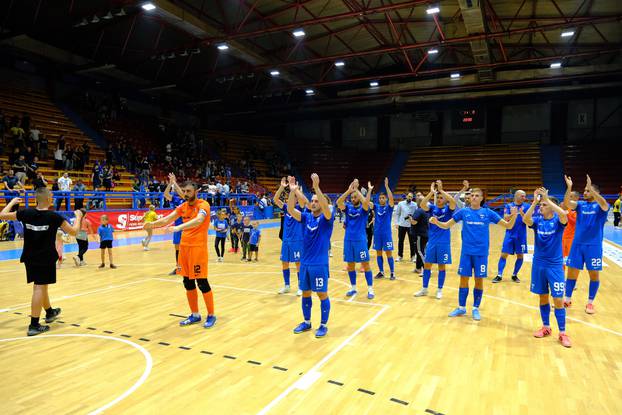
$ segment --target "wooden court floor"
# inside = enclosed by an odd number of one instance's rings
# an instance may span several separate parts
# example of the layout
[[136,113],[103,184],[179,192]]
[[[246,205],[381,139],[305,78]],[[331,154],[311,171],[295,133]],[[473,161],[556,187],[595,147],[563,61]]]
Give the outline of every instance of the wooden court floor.
[[[210,281],[215,293],[217,325],[208,331],[199,326],[179,327],[178,321],[189,312],[180,278],[167,276],[173,265],[173,248],[170,241],[153,243],[151,251],[145,253],[139,245],[115,248],[117,270],[98,270],[99,250],[87,252],[88,267],[75,269],[70,257],[59,273],[59,282],[50,289],[52,304],[63,308],[62,316],[47,335],[25,338],[31,288],[25,284],[25,269],[15,260],[0,262],[0,362],[0,413],[5,414],[48,413],[173,414],[504,414],[622,414],[622,268],[607,259],[593,317],[583,311],[587,293],[587,275],[582,272],[566,326],[574,347],[565,350],[554,337],[534,339],[531,333],[541,325],[536,296],[529,293],[530,262],[526,262],[520,274],[523,283],[486,283],[480,323],[468,317],[447,318],[457,302],[457,263],[449,268],[443,300],[412,297],[422,284],[411,263],[397,263],[397,281],[375,281],[377,298],[370,302],[363,294],[351,301],[344,297],[348,287],[341,257],[343,230],[336,224],[329,287],[332,304],[328,337],[317,340],[310,332],[294,336],[292,329],[301,321],[300,300],[294,295],[276,295],[281,285],[278,228],[263,230],[259,263],[241,263],[239,258],[227,252],[224,263],[216,263],[213,247],[210,252]],[[489,276],[495,272],[503,230],[493,227]],[[459,257],[458,228],[452,231],[454,263]],[[314,297],[313,326],[319,323],[319,302]],[[365,291],[363,274],[359,274],[359,291]],[[505,275],[513,268],[514,260],[510,257]],[[434,272],[431,287],[437,283]]]

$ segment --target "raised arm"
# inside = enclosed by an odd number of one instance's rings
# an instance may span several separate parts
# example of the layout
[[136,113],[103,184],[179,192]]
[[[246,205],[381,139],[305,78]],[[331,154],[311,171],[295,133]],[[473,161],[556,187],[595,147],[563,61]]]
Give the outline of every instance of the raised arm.
[[441,180],[437,180],[436,182],[437,188],[438,191],[449,204],[449,206],[451,210],[455,210],[456,206],[456,202],[453,197],[446,192],[445,191]]
[[145,229],[152,229],[160,227],[165,226],[175,221],[179,216],[180,215],[174,209],[170,214],[153,222],[145,223],[143,227]]
[[295,181],[295,177],[292,176],[288,176],[289,186],[290,190],[288,199],[287,208],[288,213],[295,219],[300,222],[302,217],[300,211],[296,207],[296,192],[298,188]]
[[394,197],[389,185],[389,181],[387,177],[386,176],[384,182],[387,196],[389,205],[390,207],[394,207],[395,203],[394,201]]
[[61,225],[61,229],[66,233],[71,235],[74,236],[78,233],[81,227],[81,223],[83,218],[83,213],[81,210],[77,210],[74,212],[75,218],[74,225],[70,225],[67,221],[63,221]]
[[435,192],[435,182],[433,182],[430,187],[430,192],[426,195],[422,201],[421,200],[420,206],[425,212],[429,211],[429,205],[430,201],[433,197]]
[[429,223],[431,223],[443,229],[449,229],[456,224],[456,222],[453,218],[448,221],[444,222],[440,222],[435,216],[433,216],[429,219]]
[[309,201],[302,191],[301,188],[298,183],[296,183],[297,187],[296,194],[296,199],[297,201],[299,206],[303,207],[303,208],[308,206],[309,205]]
[[345,193],[344,193],[337,199],[336,203],[338,208],[343,211],[345,208],[345,201],[346,199],[350,194],[354,192],[355,186],[355,182],[358,186],[358,181],[356,178],[349,186]]
[[548,189],[541,188],[542,194],[542,200],[546,202],[554,212],[558,215],[560,223],[565,224],[568,222],[567,215],[567,211],[563,209],[555,203],[550,200],[548,194]]
[[17,212],[11,212],[12,208],[20,203],[21,203],[22,199],[17,197],[14,197],[0,212],[0,220],[16,220],[17,218],[16,219]]
[[540,195],[540,188],[536,188],[534,191],[533,197],[533,201],[531,205],[527,211],[525,213],[523,217],[523,221],[527,226],[531,226],[533,223],[533,214],[537,205],[538,205],[538,195]]
[[587,175],[587,186],[595,200],[599,205],[601,209],[605,212],[609,210],[609,205],[608,203],[592,185],[592,183],[591,179],[589,175]]
[[374,186],[368,180],[368,190],[365,198],[363,201],[363,207],[365,210],[369,210],[371,203],[371,197]]
[[513,228],[516,221],[517,215],[518,217],[518,210],[516,207],[512,207],[510,210],[509,220],[503,219],[502,219],[497,223],[501,226],[507,229],[511,229]]
[[287,181],[285,177],[284,176],[281,180],[280,185],[275,194],[273,198],[273,201],[275,205],[282,209],[284,204],[280,199],[287,185]]
[[319,187],[319,183],[320,181],[319,177],[315,172],[311,176],[314,191],[318,199],[318,202],[320,206],[325,219],[330,220],[332,216],[329,205],[323,193]]
[[563,203],[568,209],[573,210],[575,209],[577,205],[576,201],[572,201],[570,198],[572,191],[573,182],[571,177],[565,175],[564,178],[567,188],[564,197]]

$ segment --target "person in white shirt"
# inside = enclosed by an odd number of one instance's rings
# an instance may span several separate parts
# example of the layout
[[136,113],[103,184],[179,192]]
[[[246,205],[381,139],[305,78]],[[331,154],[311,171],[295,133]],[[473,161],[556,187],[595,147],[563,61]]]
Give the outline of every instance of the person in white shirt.
[[60,148],[60,145],[54,152],[54,167],[57,171],[58,170],[62,169],[64,164],[63,161],[63,156],[64,150]]
[[413,237],[410,232],[411,224],[410,220],[417,207],[416,203],[413,200],[413,193],[409,192],[406,196],[406,199],[399,202],[396,206],[393,213],[393,222],[398,226],[398,257],[395,262],[401,262],[403,257],[404,245],[405,236],[408,236],[409,248],[411,259],[415,257],[415,249]]
[[[58,178],[58,184],[60,192],[59,196],[66,196],[65,192],[70,192],[73,183],[67,172],[64,172],[62,177]],[[60,207],[62,203],[62,197],[56,198],[56,211],[60,210]],[[66,210],[70,210],[70,197],[65,197]]]

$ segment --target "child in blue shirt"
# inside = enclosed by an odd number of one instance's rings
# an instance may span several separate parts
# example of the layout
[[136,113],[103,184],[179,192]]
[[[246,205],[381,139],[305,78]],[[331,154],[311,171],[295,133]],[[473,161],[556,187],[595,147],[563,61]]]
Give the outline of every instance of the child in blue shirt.
[[113,263],[112,245],[113,241],[113,236],[114,228],[109,224],[108,215],[102,215],[101,218],[100,225],[98,228],[98,233],[100,241],[101,259],[101,264],[99,268],[105,268],[105,256],[106,248],[108,251],[109,260],[110,264],[110,268],[115,269],[117,268]]
[[252,255],[254,251],[255,254],[255,261],[258,261],[258,247],[261,237],[261,232],[259,228],[259,222],[255,221],[252,228],[250,232],[249,246],[249,250],[248,261],[251,261]]

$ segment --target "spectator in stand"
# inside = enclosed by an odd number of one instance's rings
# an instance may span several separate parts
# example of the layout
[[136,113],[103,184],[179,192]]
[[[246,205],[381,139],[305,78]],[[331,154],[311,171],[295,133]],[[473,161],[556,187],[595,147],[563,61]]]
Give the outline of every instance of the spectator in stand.
[[24,131],[26,131],[30,130],[30,126],[31,122],[30,116],[28,112],[24,112],[22,115],[20,126]]
[[225,205],[225,207],[228,203],[230,191],[231,191],[230,184],[229,180],[223,185],[222,192],[222,205]]
[[38,157],[35,156],[33,160],[27,165],[27,177],[33,184],[36,179],[39,166],[38,165]]
[[64,168],[66,170],[73,170],[74,168],[73,162],[74,160],[74,153],[73,149],[69,143],[67,143],[63,154]]
[[110,167],[106,166],[103,171],[103,185],[104,189],[108,192],[112,190],[113,185],[112,178],[112,171]]
[[47,138],[43,133],[40,138],[39,149],[39,155],[42,160],[46,160],[48,157],[49,147],[49,143]]
[[19,158],[22,153],[21,154],[21,150],[19,147],[15,147],[13,151],[14,152],[10,154],[8,159],[9,163],[9,165],[13,165]]
[[237,194],[241,193],[242,186],[240,181],[237,181],[235,187],[235,193]]
[[[86,187],[81,179],[78,179],[76,183],[73,188],[73,191],[78,192],[84,192],[87,190]],[[84,205],[84,199],[81,197],[77,197],[76,195],[75,202],[75,210],[83,209]]]
[[57,142],[57,147],[64,151],[65,150],[66,140],[64,135],[60,135],[60,136]]
[[86,166],[88,163],[90,159],[90,147],[87,141],[82,145],[83,151],[83,166]]
[[19,126],[18,125],[14,125],[9,129],[13,142],[14,146],[17,148],[22,148],[24,145],[23,138],[24,134],[24,130]]
[[30,141],[32,142],[34,149],[35,152],[38,152],[39,147],[40,135],[40,130],[39,130],[37,125],[33,124],[32,128],[31,128],[29,133]]
[[[2,181],[4,186],[4,190],[6,190],[5,194],[5,198],[7,205],[14,197],[18,197],[20,192],[24,190],[23,186],[21,185],[19,180],[14,173],[15,172],[11,169],[6,176],[3,177]],[[15,205],[14,210],[18,210],[17,209],[19,205]]]
[[70,197],[65,193],[71,191],[73,181],[69,176],[68,172],[64,172],[62,176],[58,180],[58,185],[60,193],[59,194],[60,197],[56,199],[56,210],[59,211],[62,203],[62,196],[65,196],[65,200],[66,210],[69,211],[70,209]]
[[47,187],[48,183],[43,174],[39,172],[38,171],[36,177],[33,183],[33,190],[44,187]]
[[[134,192],[137,193],[144,193],[145,189],[143,184],[141,180],[136,177],[132,180],[134,180],[133,187],[132,187]],[[146,200],[142,194],[141,196],[137,197],[135,196],[133,197],[134,203],[133,202],[134,208],[144,208],[146,204]]]
[[247,181],[245,181],[241,186],[241,193],[248,193],[249,191],[249,186]]
[[32,146],[27,146],[27,147],[24,154],[26,163],[28,164],[32,163],[35,157],[36,157],[36,153],[33,148]]
[[25,155],[20,155],[18,159],[13,164],[11,167],[21,186],[24,186],[26,181],[28,165],[25,160]]
[[54,168],[55,170],[59,170],[63,169],[64,163],[63,164],[64,154],[63,156],[64,150],[64,145],[63,143],[63,148],[61,148],[60,142],[59,142],[55,151],[54,152]]
[[94,189],[96,190],[100,188],[102,184],[102,174],[99,162],[97,161],[94,165],[93,167],[91,179],[93,186]]

